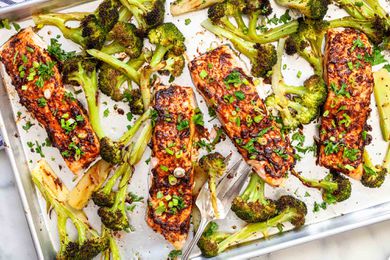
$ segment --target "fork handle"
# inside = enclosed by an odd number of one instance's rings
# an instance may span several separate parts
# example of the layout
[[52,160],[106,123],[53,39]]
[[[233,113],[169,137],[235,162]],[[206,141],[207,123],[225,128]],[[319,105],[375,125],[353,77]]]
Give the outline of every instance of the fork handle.
[[191,253],[195,245],[196,245],[204,231],[207,225],[207,224],[211,221],[205,218],[202,218],[197,231],[195,235],[190,243],[185,249],[183,254],[181,258],[181,260],[188,260]]

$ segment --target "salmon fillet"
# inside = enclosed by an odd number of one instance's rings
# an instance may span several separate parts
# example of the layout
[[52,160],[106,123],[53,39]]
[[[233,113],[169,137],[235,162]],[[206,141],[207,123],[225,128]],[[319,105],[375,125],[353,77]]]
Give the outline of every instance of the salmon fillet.
[[78,101],[66,94],[56,62],[51,58],[45,49],[45,44],[38,35],[36,35],[30,27],[21,31],[4,44],[0,50],[1,63],[4,65],[0,68],[7,73],[19,97],[21,104],[37,119],[41,126],[45,128],[49,138],[53,146],[58,148],[66,163],[69,168],[73,173],[77,173],[82,169],[87,167],[99,154],[100,145],[99,141],[90,124],[86,113]]
[[295,165],[294,152],[287,135],[282,135],[280,130],[268,114],[265,106],[258,94],[252,79],[243,71],[241,62],[229,46],[223,45],[194,59],[189,65],[189,69],[194,83],[196,87],[205,99],[209,106],[214,109],[225,131],[236,146],[238,150],[244,158],[266,182],[274,186],[280,186],[286,178],[288,171]]
[[343,30],[329,30],[327,34],[325,60],[325,79],[328,86],[328,95],[324,107],[324,113],[322,117],[320,132],[319,164],[329,169],[344,173],[356,179],[360,179],[363,172],[362,156],[364,147],[364,135],[363,133],[370,110],[370,97],[373,90],[374,81],[372,71],[372,67],[370,63],[365,61],[364,56],[367,54],[372,55],[372,48],[366,35],[358,31],[351,29]]
[[195,126],[192,119],[195,113],[196,106],[193,91],[190,87],[170,86],[159,86],[156,91],[154,103],[154,108],[156,112],[156,118],[154,130],[152,138],[152,174],[147,215],[147,224],[157,232],[161,234],[178,249],[182,248],[186,240],[190,225],[190,216],[192,208],[193,170],[193,162],[196,155],[195,149],[193,145],[195,132]]

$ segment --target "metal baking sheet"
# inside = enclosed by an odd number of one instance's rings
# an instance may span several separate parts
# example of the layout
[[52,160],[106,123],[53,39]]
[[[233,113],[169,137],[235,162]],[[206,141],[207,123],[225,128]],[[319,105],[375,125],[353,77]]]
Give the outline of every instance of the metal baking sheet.
[[[267,253],[362,226],[390,219],[390,180],[386,180],[385,184],[379,189],[375,190],[366,188],[352,179],[353,191],[350,200],[334,205],[330,205],[326,211],[313,212],[313,203],[322,201],[320,193],[316,190],[305,188],[292,176],[283,187],[274,189],[268,188],[266,192],[268,196],[275,198],[283,194],[291,194],[304,200],[308,206],[307,225],[299,230],[276,235],[267,240],[258,240],[228,251],[216,259],[237,258],[246,258]],[[19,103],[17,95],[12,87],[7,87],[0,82],[0,126],[25,210],[26,215],[39,258],[52,259],[58,246],[58,242],[55,217],[49,218],[45,210],[45,203],[33,187],[29,172],[40,157],[37,153],[32,153],[26,144],[27,141],[36,141],[43,143],[47,134],[34,120]],[[146,203],[142,203],[130,215],[130,220],[135,229],[132,233],[122,235],[119,244],[122,255],[126,258],[165,259],[172,247],[146,225],[144,219]],[[206,18],[206,10],[173,18],[167,14],[166,21],[173,21],[186,36],[187,54],[189,59],[225,42],[204,31],[198,23]],[[111,115],[103,120],[106,132],[114,138],[120,136],[126,129],[126,125],[131,124],[126,118],[114,112],[112,100],[100,94],[101,110],[109,109]],[[298,85],[313,72],[310,66],[297,56],[283,57],[283,62],[288,65],[284,73],[287,82]],[[388,145],[382,140],[374,98],[372,98],[370,123],[373,128],[373,143],[367,147],[375,163],[380,163]],[[58,168],[65,165],[57,150],[50,147],[43,147],[45,158],[68,187],[72,188],[76,183],[71,172],[66,167]],[[151,151],[147,151],[139,164],[128,189],[146,197],[149,166],[144,161],[149,158]],[[307,155],[297,165],[297,170],[302,171],[306,176],[320,178],[327,173],[326,169],[315,165],[315,158],[311,155]],[[232,213],[227,219],[219,222],[223,229],[230,230],[234,227],[241,227],[244,223],[236,218]],[[92,203],[85,209],[94,227],[100,228],[100,223],[96,213],[96,208]],[[34,10],[42,10],[42,7],[52,6],[58,8],[54,3],[64,1],[29,1],[29,7],[34,6]],[[317,131],[315,123],[305,126],[306,146],[313,143],[311,136],[315,136]],[[46,42],[60,31],[53,27],[46,27],[38,33]],[[24,6],[13,6],[14,17],[24,18],[33,12]],[[226,155],[235,149],[229,140],[217,145],[217,150]],[[97,5],[96,1],[68,9],[65,11],[84,11],[93,10]],[[182,76],[176,79],[175,84],[193,86],[187,69]],[[210,120],[203,98],[195,91],[199,106],[205,115],[205,122]],[[258,93],[263,97],[267,97],[271,87],[258,81]],[[65,39],[61,38],[64,50],[77,50],[78,46]],[[16,31],[1,30],[0,46]],[[336,7],[331,7],[328,13],[334,18],[346,15],[341,11],[335,11]],[[28,121],[36,123],[27,133],[22,127]],[[19,23],[23,27],[34,25],[29,18]],[[278,17],[286,10],[273,6]],[[11,14],[0,9],[0,19]],[[118,103],[119,107],[128,112],[127,104]],[[207,123],[208,127],[219,123],[215,120]],[[8,76],[3,73],[3,83],[8,81]],[[194,252],[193,257],[199,259],[199,252]],[[189,25],[184,24],[187,18],[192,19]],[[299,70],[303,73],[300,79],[296,76]],[[239,156],[236,152],[232,161],[238,160]],[[17,117],[18,110],[22,112],[22,118]],[[77,96],[83,102],[83,94]],[[309,197],[304,196],[306,192],[310,193]],[[389,3],[382,3],[389,7]],[[285,230],[291,227],[286,225]],[[71,4],[78,1],[70,1]]]

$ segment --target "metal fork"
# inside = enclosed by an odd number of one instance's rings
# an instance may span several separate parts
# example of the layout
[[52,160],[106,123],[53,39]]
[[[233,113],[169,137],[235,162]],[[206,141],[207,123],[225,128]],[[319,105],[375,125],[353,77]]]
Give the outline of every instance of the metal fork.
[[238,195],[249,173],[251,172],[252,168],[241,159],[236,163],[235,163],[231,169],[223,176],[216,189],[216,193],[218,204],[218,218],[216,215],[211,205],[209,188],[207,181],[202,188],[198,196],[195,204],[196,204],[201,214],[201,220],[197,232],[192,240],[184,250],[181,260],[188,260],[191,252],[198,241],[210,221],[218,219],[224,219],[230,210],[233,199]]

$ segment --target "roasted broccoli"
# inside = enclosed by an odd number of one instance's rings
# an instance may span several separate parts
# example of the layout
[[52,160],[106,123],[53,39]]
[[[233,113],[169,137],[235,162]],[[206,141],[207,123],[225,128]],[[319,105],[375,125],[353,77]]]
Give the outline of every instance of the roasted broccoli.
[[[141,158],[143,153],[147,146],[152,134],[152,127],[149,121],[144,127],[134,145],[135,146],[128,147],[124,153],[122,163],[119,165],[114,174],[107,182],[105,186],[98,190],[93,196],[94,202],[102,205],[98,210],[98,214],[100,217],[103,224],[108,228],[115,231],[126,230],[130,227],[125,207],[128,196],[127,187],[133,173],[133,167]],[[115,193],[112,188],[119,178],[121,178],[118,185],[118,189]]]
[[144,114],[139,117],[131,128],[124,133],[118,141],[114,141],[107,137],[103,137],[100,141],[100,155],[104,160],[113,164],[117,164],[121,162],[123,158],[123,148],[126,147],[137,132],[141,125],[150,118],[151,111],[147,110]]
[[164,58],[164,57],[168,52],[174,55],[179,56],[185,52],[186,48],[184,44],[185,39],[183,35],[176,26],[172,23],[165,23],[153,29],[148,33],[148,38],[151,43],[156,45],[153,55],[150,62],[150,65],[152,68],[157,66]]
[[107,38],[111,43],[102,47],[101,51],[110,54],[125,52],[131,59],[139,57],[141,55],[143,46],[143,39],[137,35],[137,30],[134,24],[122,22],[118,22],[109,33]]
[[232,234],[221,233],[217,231],[218,226],[215,224],[210,224],[207,230],[203,233],[201,238],[198,243],[198,245],[201,250],[203,255],[207,257],[212,257],[221,253],[230,247],[237,245],[258,234],[267,234],[270,228],[280,227],[284,222],[290,222],[296,229],[305,224],[305,217],[307,213],[307,209],[305,203],[291,196],[285,195],[280,197],[277,203],[278,211],[278,215],[263,222],[254,223],[250,223],[240,230]]
[[247,57],[250,61],[252,66],[251,71],[252,74],[257,77],[262,77],[266,76],[267,72],[270,71],[275,64],[277,60],[276,50],[274,46],[270,44],[256,44],[246,41],[234,34],[229,31],[222,28],[218,26],[213,25],[208,19],[201,25],[211,32],[218,36],[226,38],[230,40],[233,44],[236,49]]
[[283,77],[281,70],[281,57],[282,57],[285,40],[280,38],[278,48],[278,60],[276,65],[274,66],[272,76],[272,88],[274,93],[266,98],[266,104],[268,109],[274,114],[279,113],[282,119],[284,126],[289,129],[294,129],[303,124],[308,124],[318,115],[319,107],[325,101],[327,92],[325,84],[321,76],[313,75],[306,80],[305,81],[303,86],[291,86],[285,83]]
[[150,29],[154,28],[163,23],[164,19],[165,11],[165,0],[119,0],[133,15],[137,22],[138,27],[140,34],[146,34]]
[[[298,22],[292,21],[277,27],[268,30],[262,33],[258,33],[257,30],[261,14],[262,15],[267,15],[272,12],[272,10],[268,1],[246,0],[248,1],[238,0],[227,0],[221,3],[218,3],[210,7],[208,11],[208,21],[203,22],[202,24],[206,29],[212,28],[214,32],[220,30],[228,31],[243,40],[261,44],[273,42],[294,32],[298,29]],[[246,26],[244,16],[247,15],[249,19],[248,25]],[[230,18],[234,18],[237,26],[230,21]],[[213,29],[212,25],[218,27]]]
[[99,139],[105,136],[101,125],[99,111],[99,105],[97,101],[97,92],[98,88],[97,77],[97,61],[94,59],[82,56],[76,56],[66,60],[63,65],[63,81],[67,84],[81,86],[84,92],[87,102],[90,122]]
[[[68,191],[65,186],[52,171],[38,171],[34,170],[32,173],[32,180],[50,207],[54,210],[57,215],[57,225],[60,243],[60,247],[56,259],[91,259],[108,248],[109,242],[107,237],[103,235],[101,236],[91,227],[85,214],[83,211],[72,209],[64,200],[63,196],[67,195]],[[67,225],[67,220],[70,219],[77,231],[77,239],[73,242],[68,234]]]
[[363,173],[362,177],[361,182],[364,186],[371,188],[378,188],[384,183],[386,175],[387,175],[387,168],[381,165],[374,166],[368,153],[365,149],[363,155]]
[[281,6],[288,8],[296,9],[297,10],[305,16],[312,19],[323,19],[328,9],[329,1],[327,0],[303,0],[305,1],[299,0],[276,0],[276,3]]
[[103,235],[107,236],[109,241],[109,246],[105,252],[103,254],[103,259],[106,260],[120,260],[121,258],[119,251],[119,249],[114,237],[114,232],[110,230],[103,225],[102,226],[102,231]]
[[322,197],[325,202],[331,204],[339,202],[346,200],[350,197],[351,193],[351,184],[349,179],[335,172],[330,173],[326,175],[324,179],[320,180],[307,179],[299,174],[293,170],[292,174],[298,178],[304,185],[308,187],[320,189],[322,193]]
[[[120,101],[124,99],[124,98],[128,100],[131,108],[133,104],[133,99],[129,99],[131,95],[133,91],[128,88],[123,91],[121,90],[121,86],[126,82],[128,82],[128,86],[130,86],[130,80],[127,76],[123,74],[118,70],[105,63],[100,67],[98,87],[103,93],[109,96],[116,101]],[[137,70],[145,63],[147,54],[143,53],[136,59],[127,61],[127,65],[128,65]],[[142,114],[143,110],[137,110],[136,113],[132,110],[132,114],[138,114]]]
[[[119,15],[117,2],[114,0],[104,0],[99,6],[94,13],[72,13],[64,14],[60,13],[40,14],[33,16],[33,20],[38,27],[42,27],[46,25],[52,25],[58,27],[62,32],[65,38],[69,39],[78,44],[84,47],[98,49],[102,48],[108,33],[118,21]],[[70,27],[65,24],[71,21],[80,21],[80,27]]]
[[208,182],[211,198],[211,202],[214,212],[215,215],[218,216],[218,207],[217,202],[216,191],[217,179],[222,176],[226,169],[227,164],[225,161],[225,157],[223,157],[220,153],[216,152],[215,153],[211,153],[204,156],[199,160],[199,165],[201,169],[207,173],[208,177]]
[[365,0],[357,2],[353,0],[334,0],[334,3],[338,5],[342,8],[346,10],[348,14],[357,19],[362,20],[367,20],[371,21],[375,23],[375,29],[381,31],[386,31],[388,36],[390,33],[390,16],[386,11],[380,4],[378,0]]
[[242,194],[234,199],[232,205],[232,209],[239,218],[245,221],[250,223],[266,221],[268,219],[276,215],[277,213],[277,206],[275,201],[266,198],[264,194],[264,181],[256,173],[252,173],[250,180],[248,185]]

